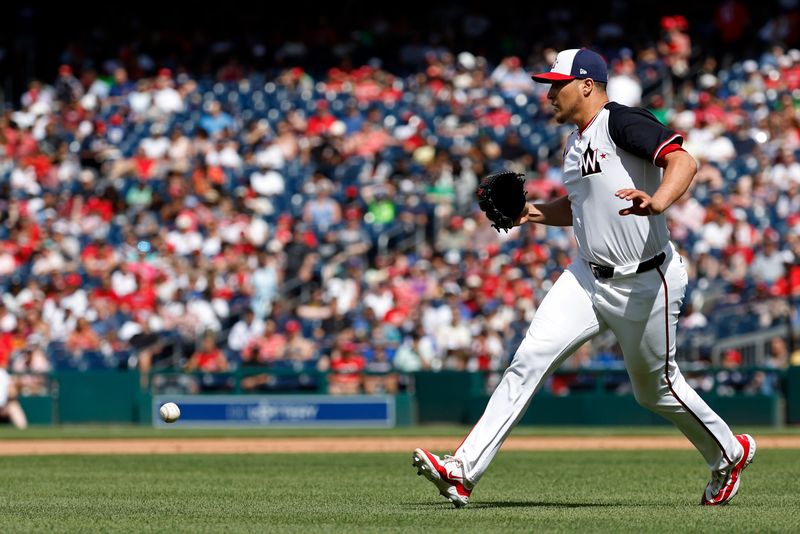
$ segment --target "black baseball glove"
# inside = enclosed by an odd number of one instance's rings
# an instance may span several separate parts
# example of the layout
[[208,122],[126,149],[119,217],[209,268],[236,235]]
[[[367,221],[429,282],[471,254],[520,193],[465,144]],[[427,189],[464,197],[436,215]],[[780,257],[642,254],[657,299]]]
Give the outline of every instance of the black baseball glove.
[[524,188],[524,175],[508,170],[504,170],[485,177],[481,182],[477,190],[478,204],[481,209],[491,221],[493,226],[499,233],[502,228],[506,233],[513,227],[516,220],[522,213],[526,200],[526,192]]

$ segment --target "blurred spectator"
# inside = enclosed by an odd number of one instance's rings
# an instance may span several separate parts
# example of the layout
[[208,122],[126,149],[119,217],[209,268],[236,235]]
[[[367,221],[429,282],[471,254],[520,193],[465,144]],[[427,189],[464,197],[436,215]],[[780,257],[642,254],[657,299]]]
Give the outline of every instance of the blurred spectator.
[[207,331],[202,337],[200,347],[192,355],[184,368],[187,372],[196,371],[200,371],[212,373],[228,371],[229,367],[228,362],[224,354],[217,345],[215,334],[211,331]]
[[280,163],[270,161],[265,158],[258,158],[258,154],[257,156],[259,169],[254,172],[250,175],[250,184],[252,188],[257,194],[267,197],[275,197],[284,193],[285,189],[285,179],[277,169],[282,167],[282,155]]
[[749,269],[750,273],[756,281],[762,281],[768,284],[772,284],[784,277],[786,272],[786,264],[790,262],[785,254],[778,249],[778,244],[775,236],[770,235],[766,235],[761,248],[756,252]]
[[385,346],[379,345],[375,347],[373,358],[366,362],[363,383],[364,392],[368,394],[395,394],[398,389],[398,378],[396,374],[392,372],[393,368],[392,364],[389,360]]
[[785,340],[781,337],[775,336],[777,337],[772,338],[769,344],[768,357],[766,362],[766,366],[775,369],[784,369],[788,367],[789,363],[789,351]]
[[138,320],[127,323],[120,329],[120,336],[123,340],[127,340],[130,347],[135,351],[135,355],[129,365],[138,367],[140,374],[140,381],[143,388],[149,383],[149,374],[153,367],[154,362],[161,354],[164,348],[164,340],[159,333],[154,330],[150,321],[140,317]]
[[211,137],[219,137],[224,130],[233,130],[234,126],[234,120],[232,116],[223,110],[221,105],[218,101],[214,100],[207,105],[207,113],[199,120],[199,126],[208,133]]
[[246,309],[243,313],[243,317],[233,325],[228,335],[227,342],[229,348],[236,353],[241,353],[251,342],[264,334],[265,330],[264,321],[256,319],[254,313],[251,309]]
[[708,325],[708,318],[699,310],[692,301],[686,303],[686,308],[679,321],[681,329],[691,330],[696,329],[705,329]]
[[377,287],[370,287],[363,297],[363,301],[364,305],[371,309],[376,317],[381,321],[395,305],[394,297],[389,280],[385,279],[377,280]]
[[330,374],[328,378],[328,393],[335,395],[348,395],[361,393],[364,377],[363,373],[366,367],[366,363],[364,357],[358,353],[356,346],[352,343],[345,343],[340,350],[335,351],[330,360]]
[[360,264],[358,260],[352,259],[347,261],[342,271],[337,275],[326,280],[325,291],[325,297],[328,301],[335,302],[335,311],[339,314],[346,314],[355,309],[359,302],[361,295],[361,287],[360,283],[363,278]]
[[334,312],[332,306],[326,299],[321,288],[314,289],[308,302],[297,307],[297,316],[307,324],[320,324],[326,320],[331,318]]
[[265,251],[258,252],[258,266],[253,273],[252,278],[253,293],[252,298],[252,308],[257,319],[262,320],[268,315],[271,310],[272,304],[278,296],[278,287],[282,280],[282,271],[278,263],[278,259],[276,255]]
[[733,234],[733,224],[729,219],[726,210],[721,208],[717,208],[712,211],[707,211],[706,221],[702,233],[703,240],[711,249],[720,250],[726,247]]
[[399,371],[409,373],[432,368],[435,358],[435,353],[431,339],[426,337],[423,331],[419,330],[414,330],[403,342],[397,350],[393,362],[394,368]]
[[719,38],[723,47],[727,50],[736,51],[742,48],[737,45],[744,36],[746,29],[749,25],[750,21],[750,14],[745,4],[738,0],[726,0],[719,3],[716,9],[713,21],[714,25],[719,33]]
[[565,362],[564,369],[564,373],[555,374],[550,377],[547,386],[552,394],[558,396],[564,396],[572,392],[591,390],[595,387],[593,376],[580,372],[584,369],[589,369],[593,366],[592,359],[592,349],[591,342],[586,342],[576,349],[575,353]]
[[733,349],[729,349],[723,354],[722,363],[722,369],[717,372],[715,376],[716,388],[716,393],[721,396],[730,396],[742,390],[747,383],[747,378],[740,368],[742,361],[742,357],[740,353]]
[[82,97],[84,92],[83,87],[79,81],[74,75],[72,67],[67,64],[62,64],[58,70],[58,78],[54,84],[55,94],[58,101],[65,105],[70,105],[77,101]]
[[474,363],[470,362],[480,370],[498,370],[503,368],[503,363],[502,358],[505,352],[505,348],[502,340],[497,333],[482,328],[473,339],[470,350]]
[[438,233],[436,243],[437,248],[443,252],[452,251],[457,253],[468,248],[469,241],[470,237],[464,228],[464,219],[460,216],[453,216],[446,224],[442,226]]
[[502,59],[500,63],[491,73],[490,78],[498,87],[501,93],[505,96],[513,97],[521,93],[531,93],[533,90],[533,86],[530,82],[530,75],[522,66],[520,58],[516,56],[510,56]]
[[264,321],[263,332],[259,335],[251,338],[242,350],[242,362],[246,365],[268,365],[283,359],[286,351],[286,336],[279,332],[275,321],[269,319]]
[[473,365],[474,368],[467,368],[470,362],[470,358],[476,355],[470,354],[470,350],[472,341],[472,335],[459,309],[455,307],[451,309],[451,316],[450,323],[439,328],[436,334],[436,341],[437,347],[445,361],[445,366],[449,368],[460,370],[477,370],[477,365]]
[[316,198],[312,198],[306,205],[304,209],[304,221],[312,224],[318,233],[325,233],[333,226],[338,225],[342,219],[341,205],[330,197],[332,186],[328,180],[318,182],[316,188]]
[[771,168],[769,175],[770,182],[782,190],[788,190],[792,183],[796,185],[800,184],[800,162],[798,162],[794,150],[787,147],[780,151],[778,161]]
[[607,85],[607,91],[609,99],[624,105],[633,107],[640,106],[642,99],[642,87],[636,75],[636,66],[630,50],[624,48],[619,58],[611,63],[611,71]]
[[658,45],[658,49],[668,67],[669,67],[674,79],[679,80],[688,76],[689,72],[689,63],[692,49],[691,38],[688,33],[688,23],[685,17],[680,15],[662,17],[660,24],[662,33]]
[[316,103],[316,113],[309,118],[307,126],[306,134],[310,136],[321,136],[328,133],[336,118],[330,111],[328,102],[324,100],[321,100]]
[[313,359],[316,355],[317,348],[314,342],[305,337],[301,331],[301,327],[299,322],[295,320],[291,320],[286,323],[285,329],[286,333],[286,338],[285,359],[295,362],[304,362]]
[[66,347],[72,354],[76,355],[88,351],[97,351],[100,347],[100,339],[93,329],[88,321],[84,317],[77,318],[75,329],[68,337],[66,343]]
[[698,235],[702,230],[706,215],[706,211],[700,202],[691,195],[691,190],[687,190],[670,208],[667,213],[671,237],[678,241],[684,241],[691,235]]
[[164,115],[181,112],[184,108],[183,98],[181,94],[176,90],[171,70],[167,68],[161,68],[158,72],[155,82],[153,99],[155,107]]

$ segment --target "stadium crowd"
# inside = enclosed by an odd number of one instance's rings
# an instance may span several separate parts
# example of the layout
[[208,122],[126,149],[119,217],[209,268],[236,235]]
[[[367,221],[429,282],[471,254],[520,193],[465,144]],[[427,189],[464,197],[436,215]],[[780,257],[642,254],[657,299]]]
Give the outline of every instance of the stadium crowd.
[[[556,274],[568,264],[575,248],[570,229],[529,225],[499,236],[477,209],[473,195],[480,176],[508,167],[526,174],[529,199],[546,199],[562,194],[558,163],[562,143],[570,128],[553,122],[544,87],[532,83],[528,73],[548,67],[557,51],[548,47],[526,57],[508,54],[495,63],[477,53],[414,43],[402,52],[419,59],[420,68],[404,74],[388,71],[377,59],[356,67],[346,62],[314,75],[297,64],[266,73],[231,62],[206,77],[175,67],[134,68],[121,59],[104,62],[102,70],[64,62],[54,79],[34,80],[0,119],[0,363],[19,375],[22,392],[40,392],[44,379],[24,373],[56,369],[127,368],[219,372],[251,366],[300,371],[331,370],[328,388],[335,393],[394,391],[404,383],[393,372],[439,369],[496,370],[504,368]],[[686,137],[685,148],[699,160],[699,172],[689,192],[668,211],[673,239],[688,262],[691,282],[679,331],[687,359],[708,361],[711,345],[692,343],[799,321],[800,259],[800,51],[784,45],[793,40],[765,31],[760,54],[722,63],[713,57],[693,54],[690,22],[678,15],[662,19],[660,40],[639,49],[602,46],[613,73],[608,86],[612,100],[645,107]],[[580,387],[579,369],[619,366],[614,349],[585,346],[569,363],[578,378],[554,380],[550,387],[557,393]],[[707,386],[722,391],[765,391],[776,385],[762,371],[736,380],[732,370]],[[303,388],[304,375],[253,374],[243,385],[255,389]],[[769,361],[748,363],[780,368],[800,361],[777,336]],[[725,354],[722,366],[735,370],[743,360],[735,351]],[[190,387],[228,387],[211,377]],[[721,34],[736,42],[737,28],[721,24]]]

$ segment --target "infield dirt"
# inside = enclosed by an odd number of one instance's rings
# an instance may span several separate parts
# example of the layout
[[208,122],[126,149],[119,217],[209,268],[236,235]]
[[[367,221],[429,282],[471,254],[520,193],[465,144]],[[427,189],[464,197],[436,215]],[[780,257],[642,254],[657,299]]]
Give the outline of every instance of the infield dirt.
[[[331,452],[343,453],[362,452],[409,452],[418,446],[435,451],[451,451],[458,446],[460,440],[449,437],[421,437],[329,437],[275,438],[172,438],[150,439],[63,439],[29,440],[25,439],[0,441],[0,456],[25,455],[93,454],[178,454],[182,453],[209,454],[265,453],[308,453]],[[504,450],[530,451],[543,450],[626,450],[691,449],[691,445],[684,437],[666,436],[660,437],[644,436],[511,436],[503,446]],[[800,449],[800,436],[756,436],[759,448],[770,449]]]

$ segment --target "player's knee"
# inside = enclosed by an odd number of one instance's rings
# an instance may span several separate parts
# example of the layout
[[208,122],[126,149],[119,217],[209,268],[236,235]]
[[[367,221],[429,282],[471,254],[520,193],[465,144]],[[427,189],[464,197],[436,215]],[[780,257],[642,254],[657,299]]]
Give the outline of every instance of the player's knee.
[[636,400],[639,405],[651,411],[658,411],[661,404],[661,397],[656,391],[640,391],[636,390],[634,394]]

